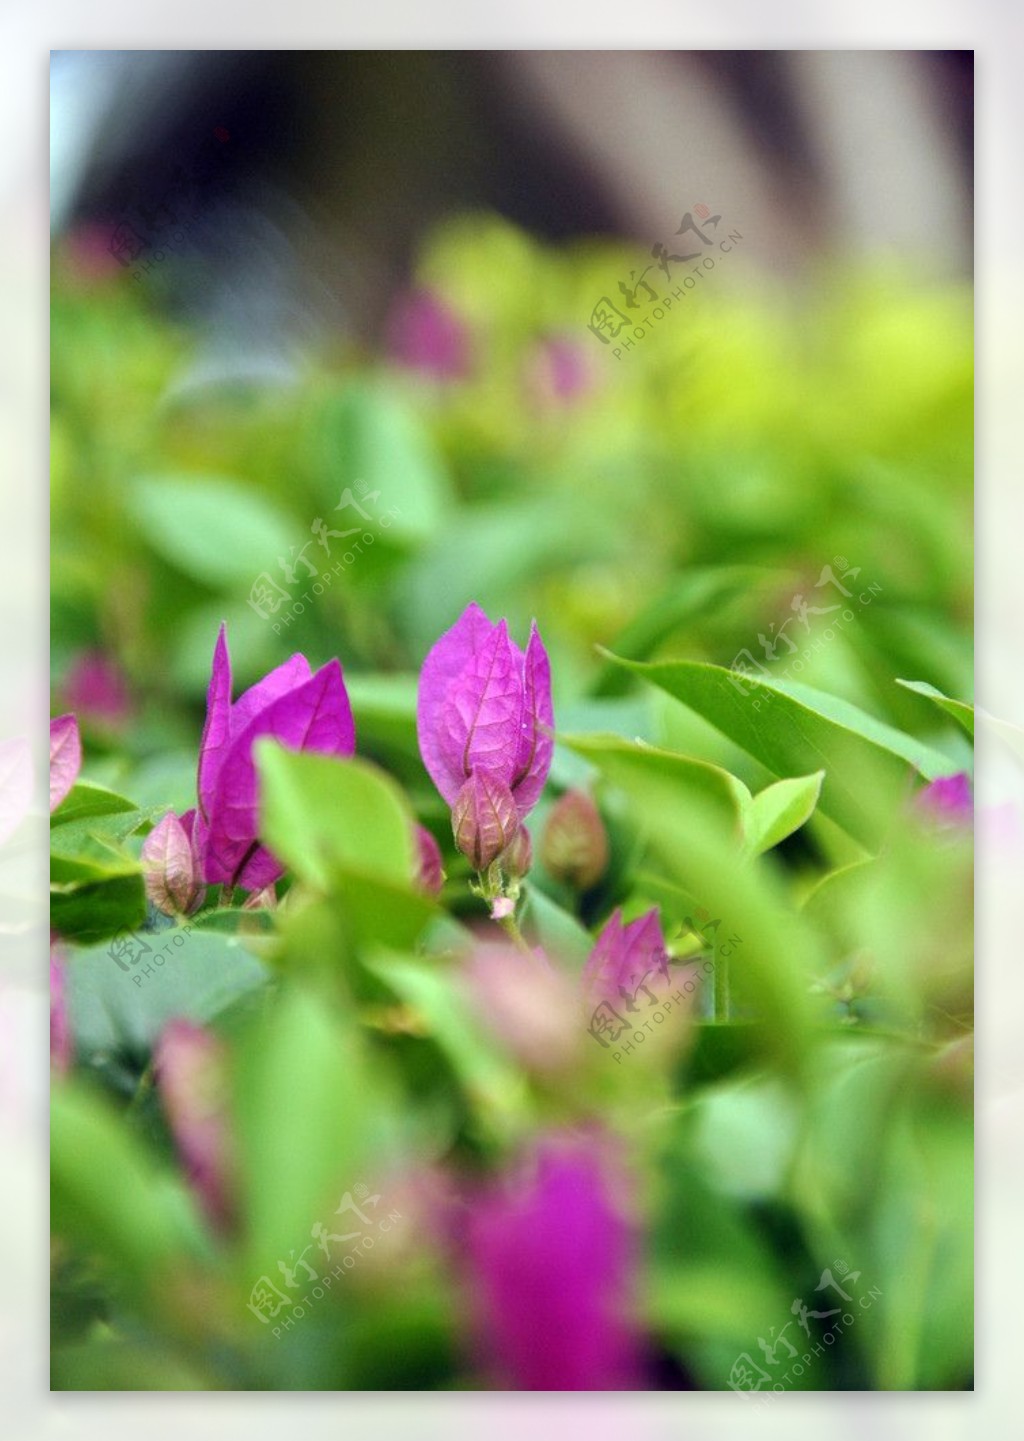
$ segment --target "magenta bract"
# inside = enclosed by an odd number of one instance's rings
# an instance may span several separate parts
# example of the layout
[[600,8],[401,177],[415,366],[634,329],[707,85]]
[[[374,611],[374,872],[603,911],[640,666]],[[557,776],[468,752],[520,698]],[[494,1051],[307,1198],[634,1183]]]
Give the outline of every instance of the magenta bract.
[[420,677],[417,714],[418,737],[424,764],[445,801],[452,807],[473,771],[485,772],[510,790],[520,819],[524,818],[541,794],[552,760],[554,723],[549,660],[534,622],[525,654],[510,640],[505,620],[492,624],[479,606],[472,602],[455,625],[440,638],[425,658]]
[[628,924],[623,923],[621,909],[616,909],[602,930],[584,967],[582,978],[584,993],[588,1006],[598,1007],[603,1001],[613,1005],[627,997],[633,997],[647,976],[659,974],[668,980],[668,957],[657,907]]
[[233,702],[226,629],[222,624],[215,649],[198,770],[199,807],[192,840],[206,881],[259,891],[281,876],[284,868],[268,850],[259,844],[257,776],[252,751],[258,737],[271,737],[290,749],[346,757],[355,751],[355,728],[340,664],[335,658],[312,675],[307,658],[296,653]]
[[502,1382],[511,1389],[541,1391],[630,1389],[638,1384],[638,1342],[627,1316],[634,1265],[634,1246],[629,1224],[617,1207],[609,1183],[607,1162],[596,1139],[556,1136],[542,1141],[532,1162],[477,1199],[470,1212],[466,1238],[472,1285],[485,1357]]

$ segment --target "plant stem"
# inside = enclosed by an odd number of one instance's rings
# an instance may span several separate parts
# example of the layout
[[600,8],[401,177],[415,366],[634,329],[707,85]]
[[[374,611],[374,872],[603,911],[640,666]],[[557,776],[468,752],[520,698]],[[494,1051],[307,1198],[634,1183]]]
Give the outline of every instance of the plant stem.
[[523,936],[514,916],[508,916],[500,919],[499,923],[518,949],[525,954],[532,957],[533,952]]

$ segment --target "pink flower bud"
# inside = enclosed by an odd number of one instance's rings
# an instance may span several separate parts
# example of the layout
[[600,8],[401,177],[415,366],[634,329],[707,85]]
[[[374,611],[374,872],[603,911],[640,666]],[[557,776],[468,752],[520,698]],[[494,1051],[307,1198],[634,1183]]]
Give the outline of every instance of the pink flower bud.
[[456,845],[478,871],[486,870],[511,843],[519,827],[519,818],[515,801],[507,785],[484,771],[474,771],[457,795],[452,810],[452,826]]
[[544,866],[553,877],[585,892],[595,885],[607,868],[609,856],[608,838],[602,819],[593,800],[584,790],[569,790],[562,796],[551,810],[544,830],[541,853]]
[[416,838],[418,850],[418,864],[417,881],[420,887],[429,894],[436,894],[440,892],[444,881],[441,852],[435,837],[424,826],[416,825]]
[[198,908],[205,897],[205,889],[201,883],[191,841],[195,810],[186,812],[181,818],[170,812],[154,827],[141,846],[141,857],[144,868],[144,881],[147,895],[157,909],[167,915],[188,915]]
[[532,844],[530,836],[525,826],[520,825],[515,837],[502,856],[502,867],[509,876],[518,879],[524,877],[530,870],[532,863]]

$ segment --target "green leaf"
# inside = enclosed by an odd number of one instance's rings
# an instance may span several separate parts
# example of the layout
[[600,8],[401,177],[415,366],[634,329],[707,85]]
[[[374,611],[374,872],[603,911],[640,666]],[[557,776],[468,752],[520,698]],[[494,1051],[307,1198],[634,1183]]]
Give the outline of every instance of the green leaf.
[[137,523],[155,553],[192,578],[220,590],[251,585],[264,570],[274,574],[278,556],[289,556],[291,546],[301,547],[309,538],[310,519],[298,522],[242,482],[217,476],[191,474],[147,477],[136,481],[130,493]]
[[54,1085],[51,1098],[51,1215],[55,1233],[69,1238],[88,1252],[95,1252],[114,1268],[118,1284],[136,1293],[153,1286],[202,1250],[202,1234],[194,1203],[180,1176],[158,1165],[141,1140],[106,1103],[83,1086],[63,1083]]
[[599,735],[560,735],[560,743],[590,762],[608,777],[644,775],[648,781],[659,781],[666,787],[665,798],[683,804],[692,797],[712,805],[721,816],[739,832],[740,819],[751,799],[747,786],[727,771],[715,765],[610,734]]
[[50,825],[54,828],[85,819],[132,811],[136,809],[135,803],[107,788],[94,783],[78,780],[62,803],[51,816]]
[[364,761],[290,752],[269,740],[262,740],[255,750],[261,781],[262,815],[260,833],[272,850],[302,878],[325,892],[339,871],[411,887],[416,868],[412,814],[400,790],[382,770]]
[[947,757],[842,700],[796,683],[742,676],[716,665],[681,661],[649,664],[619,661],[697,712],[780,778],[803,775],[812,767],[826,772],[819,803],[823,811],[868,846],[878,841],[888,816],[908,792],[916,770],[927,779],[949,774],[955,768]]
[[896,684],[928,699],[955,719],[973,741],[974,738],[974,707],[969,703],[949,698],[935,687],[926,682],[897,679]]
[[[364,523],[380,540],[421,540],[437,532],[450,503],[450,485],[431,434],[390,388],[360,379],[329,400],[315,440],[314,463],[321,474],[330,476],[334,488],[324,502],[336,506],[347,489],[353,501],[332,513],[338,529],[345,529],[362,523],[357,504],[375,519]],[[380,492],[374,500],[362,498],[373,492]]]
[[528,1085],[521,1070],[504,1055],[488,1035],[462,990],[450,965],[436,960],[424,962],[393,954],[381,954],[367,966],[426,1021],[428,1033],[444,1053],[468,1095],[478,1119],[490,1135],[508,1140],[523,1126]]
[[757,855],[769,850],[801,827],[811,817],[819,798],[824,772],[819,770],[812,775],[781,780],[765,788],[752,799],[744,814],[743,825],[746,846],[750,854]]
[[242,1176],[243,1230],[252,1286],[261,1275],[277,1276],[277,1264],[310,1244],[311,1230],[319,1220],[331,1231],[343,1230],[350,1216],[335,1220],[334,1213],[343,1195],[362,1183],[373,1185],[378,1179],[371,1168],[371,1142],[380,1132],[381,1086],[372,1079],[355,1031],[313,994],[290,987],[276,996],[274,1005],[244,1028],[235,1057],[233,1091]]
[[71,950],[66,971],[67,1004],[77,1055],[126,1049],[138,1054],[147,1053],[168,1021],[178,1016],[205,1024],[240,999],[264,987],[270,972],[233,937],[187,925],[153,932],[138,932],[128,938],[128,950],[108,945]]
[[145,917],[146,907],[141,867],[136,861],[105,842],[103,838],[86,835],[77,838],[76,853],[70,856],[53,853],[50,859],[50,926],[63,937],[90,944],[141,925]]

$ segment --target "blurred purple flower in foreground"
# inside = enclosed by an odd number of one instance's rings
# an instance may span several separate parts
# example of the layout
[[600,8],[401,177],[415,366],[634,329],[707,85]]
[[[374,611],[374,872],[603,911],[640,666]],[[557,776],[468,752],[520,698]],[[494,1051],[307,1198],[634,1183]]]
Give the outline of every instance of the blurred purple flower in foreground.
[[221,626],[215,650],[198,769],[199,810],[194,822],[193,843],[205,881],[259,892],[282,875],[284,867],[258,840],[257,776],[252,751],[255,740],[269,736],[289,749],[349,757],[355,750],[354,723],[339,661],[333,659],[313,675],[306,657],[295,654],[231,703],[232,680],[225,625]]
[[416,290],[400,298],[388,321],[388,351],[398,364],[423,372],[440,380],[452,380],[464,377],[470,369],[468,329],[458,316],[430,291]]
[[82,752],[78,724],[74,715],[69,714],[50,720],[49,808],[51,813],[58,807],[72,789],[82,765]]
[[969,778],[966,773],[962,772],[951,776],[939,778],[925,786],[916,796],[917,804],[935,819],[960,824],[971,825],[973,818],[973,803]]
[[154,1074],[174,1140],[190,1182],[213,1223],[222,1227],[231,1221],[234,1162],[226,1105],[227,1080],[225,1051],[219,1039],[206,1029],[181,1019],[170,1021],[160,1035],[154,1053]]
[[484,1357],[504,1386],[520,1391],[633,1390],[641,1384],[638,1339],[628,1319],[635,1257],[631,1229],[612,1192],[610,1168],[599,1139],[552,1136],[540,1142],[534,1158],[474,1200],[465,1237],[471,1286]]
[[456,841],[478,869],[484,869],[513,841],[522,822],[541,794],[552,760],[554,723],[549,660],[534,621],[525,654],[510,640],[505,619],[494,625],[474,602],[436,643],[424,660],[419,683],[417,722],[420,749],[427,771],[452,810]]
[[116,730],[130,718],[132,708],[126,680],[119,666],[106,654],[96,649],[79,653],[74,660],[62,687],[67,705],[86,722],[91,721]]
[[633,997],[648,976],[660,975],[668,981],[668,957],[657,907],[628,924],[623,923],[621,909],[616,909],[602,930],[583,969],[582,980],[587,1007],[597,1007],[603,1002],[615,1005],[628,997]]

